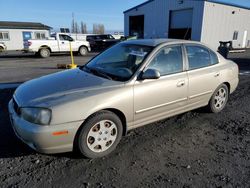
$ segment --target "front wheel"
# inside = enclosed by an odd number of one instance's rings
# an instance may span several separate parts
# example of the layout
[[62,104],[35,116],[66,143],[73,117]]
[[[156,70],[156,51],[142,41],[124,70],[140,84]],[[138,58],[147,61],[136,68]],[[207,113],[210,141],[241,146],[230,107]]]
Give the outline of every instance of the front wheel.
[[121,139],[122,135],[122,125],[121,121],[118,116],[113,113],[109,111],[102,111],[100,112],[95,114],[86,121],[82,127],[78,135],[76,145],[81,154],[88,158],[97,158],[105,156],[112,152],[116,147]]
[[79,54],[82,56],[86,56],[88,53],[88,49],[85,47],[83,46],[79,48]]
[[221,85],[216,89],[209,102],[208,107],[209,111],[213,113],[218,113],[222,111],[225,107],[228,100],[229,94],[228,87],[224,84]]

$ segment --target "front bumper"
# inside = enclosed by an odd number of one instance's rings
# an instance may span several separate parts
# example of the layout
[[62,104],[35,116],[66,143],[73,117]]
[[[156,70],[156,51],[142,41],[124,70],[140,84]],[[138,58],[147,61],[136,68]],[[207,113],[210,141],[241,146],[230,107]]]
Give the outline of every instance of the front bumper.
[[[73,151],[73,145],[75,136],[82,123],[82,121],[68,123],[56,125],[44,126],[37,125],[26,121],[18,116],[14,109],[13,99],[8,104],[10,120],[14,131],[18,138],[19,138],[33,149],[39,152],[49,154],[55,153],[59,153]],[[65,132],[65,131],[69,132],[67,134],[59,135],[52,134],[56,132],[61,132],[61,131]]]

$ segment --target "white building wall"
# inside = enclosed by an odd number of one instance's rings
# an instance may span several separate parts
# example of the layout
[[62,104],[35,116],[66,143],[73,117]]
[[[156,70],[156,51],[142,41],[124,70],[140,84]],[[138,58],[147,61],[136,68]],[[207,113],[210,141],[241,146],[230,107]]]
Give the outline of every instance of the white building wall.
[[[248,33],[246,41],[250,41],[250,10],[245,9],[226,5],[208,2],[205,2],[203,24],[201,42],[206,43],[213,49],[217,49],[219,45],[219,41],[232,41],[233,39],[233,35],[235,31],[239,31],[238,38],[237,40],[233,41],[233,47],[236,48],[240,48],[244,47],[243,45],[244,31]],[[234,11],[236,12],[233,15],[232,12]]]
[[145,16],[144,35],[145,38],[168,38],[169,20],[169,16],[171,10],[193,9],[193,13],[192,34],[192,39],[199,41],[201,37],[201,32],[203,16],[204,2],[202,1],[186,1],[185,0],[183,4],[179,4],[177,0],[155,0],[136,9],[133,9],[125,13],[124,18],[125,37],[129,35],[129,16],[143,15]]
[[9,34],[9,40],[0,40],[0,42],[5,44],[7,48],[7,50],[22,50],[24,46],[23,45],[23,32],[31,32],[32,38],[33,39],[35,39],[35,32],[44,32],[47,38],[48,36],[49,38],[50,34],[48,30],[39,30],[21,29],[0,29],[0,33],[2,31],[7,31]]

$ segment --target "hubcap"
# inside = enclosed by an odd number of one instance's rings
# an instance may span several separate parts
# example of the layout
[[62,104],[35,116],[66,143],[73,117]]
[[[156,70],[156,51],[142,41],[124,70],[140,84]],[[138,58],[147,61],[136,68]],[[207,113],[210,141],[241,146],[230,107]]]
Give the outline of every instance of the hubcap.
[[225,88],[220,88],[216,94],[214,100],[214,104],[216,109],[222,109],[224,107],[226,100],[227,96],[227,92],[226,92]]
[[48,55],[48,51],[46,50],[42,50],[41,54],[42,52],[42,56],[47,57]]
[[81,48],[80,51],[81,55],[85,55],[86,53],[86,49],[85,48]]
[[93,126],[90,130],[87,136],[87,145],[90,150],[94,152],[103,152],[110,148],[113,144],[115,141],[117,137],[117,128],[116,124],[109,120],[102,120]]

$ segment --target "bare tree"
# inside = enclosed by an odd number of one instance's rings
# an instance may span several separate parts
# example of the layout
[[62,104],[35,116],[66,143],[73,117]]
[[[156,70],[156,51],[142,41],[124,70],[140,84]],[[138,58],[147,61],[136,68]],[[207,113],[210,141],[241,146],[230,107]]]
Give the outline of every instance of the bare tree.
[[71,33],[74,33],[75,31],[75,23],[74,19],[72,19],[71,28]]
[[71,33],[75,33],[76,29],[75,31],[76,28],[76,26],[75,23],[76,25],[74,14],[72,11],[72,18],[71,29]]
[[104,24],[99,24],[99,30],[100,34],[104,34],[105,32],[105,28]]
[[85,22],[84,24],[81,20],[81,33],[83,34],[87,34],[87,26]]
[[103,24],[93,24],[93,33],[96,34],[104,34],[105,32],[105,28]]
[[79,33],[79,27],[77,22],[75,22],[75,26],[74,33]]

